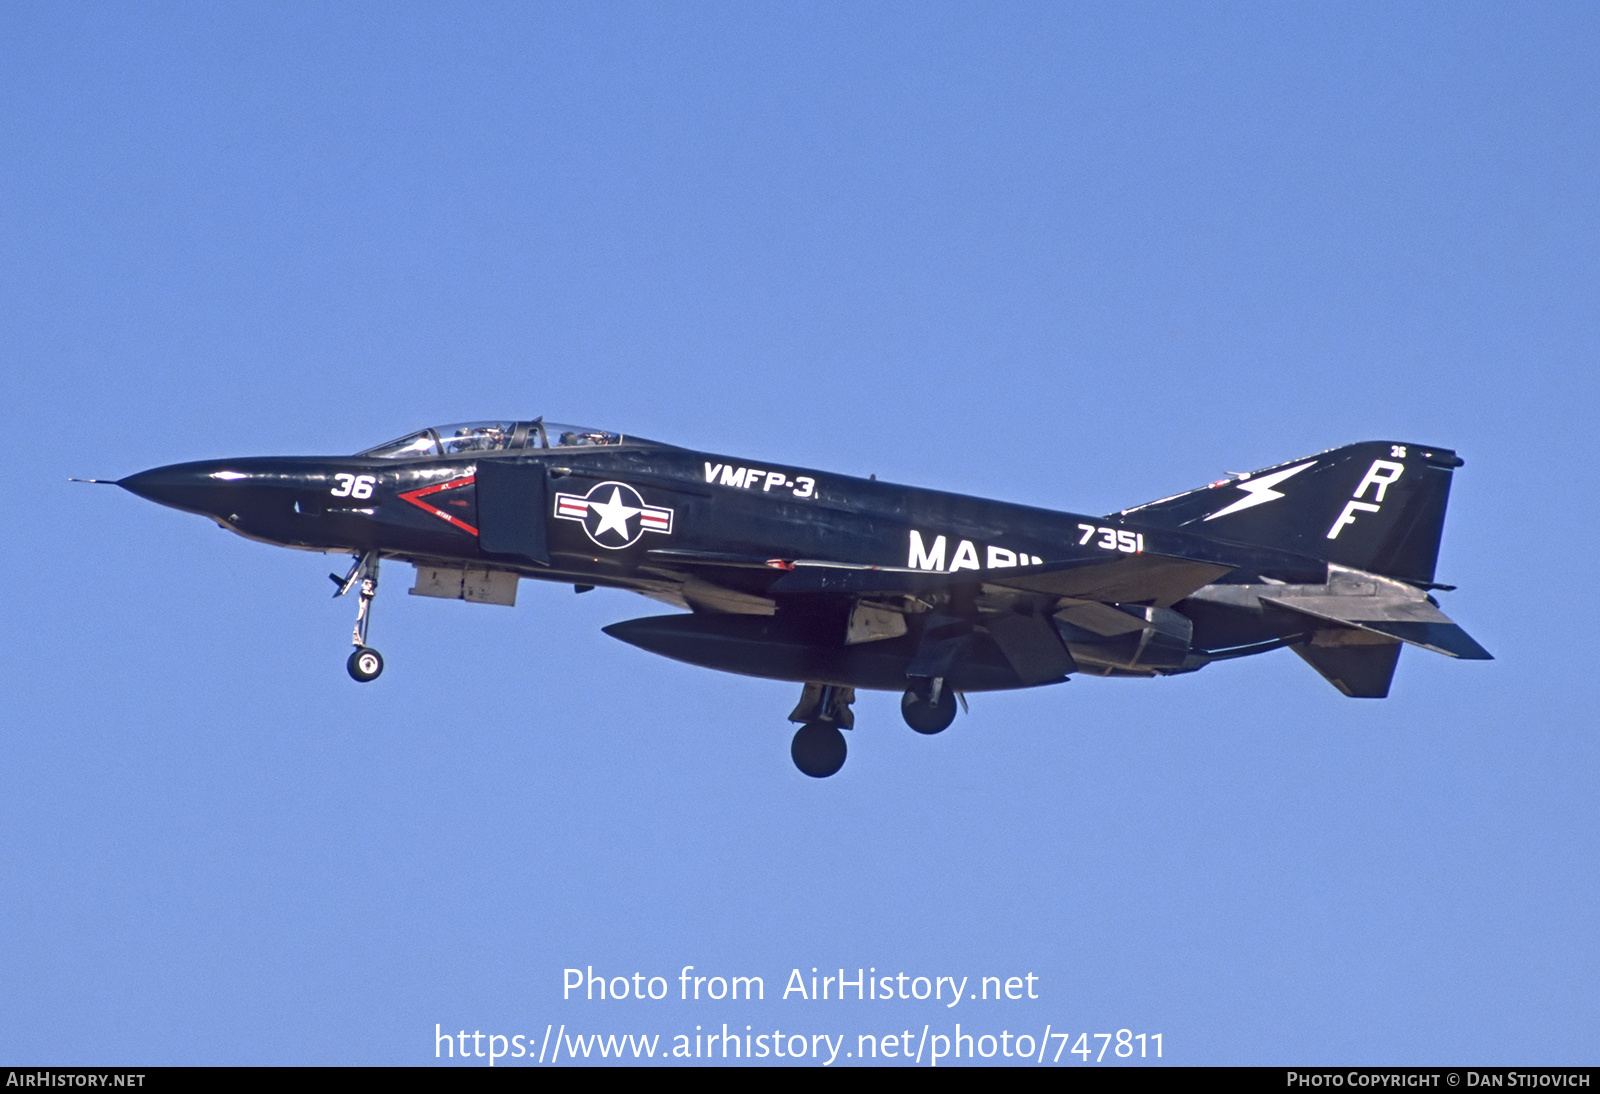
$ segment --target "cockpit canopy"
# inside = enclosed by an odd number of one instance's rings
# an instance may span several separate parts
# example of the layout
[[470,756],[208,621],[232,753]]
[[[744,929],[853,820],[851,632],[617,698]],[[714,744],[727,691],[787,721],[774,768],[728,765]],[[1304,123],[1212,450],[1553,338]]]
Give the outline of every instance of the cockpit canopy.
[[[358,455],[371,458],[410,459],[459,455],[485,452],[618,445],[626,442],[622,434],[579,426],[547,422],[539,418],[531,421],[492,421],[461,423],[425,429],[362,451]],[[629,437],[627,443],[640,443],[643,438]]]

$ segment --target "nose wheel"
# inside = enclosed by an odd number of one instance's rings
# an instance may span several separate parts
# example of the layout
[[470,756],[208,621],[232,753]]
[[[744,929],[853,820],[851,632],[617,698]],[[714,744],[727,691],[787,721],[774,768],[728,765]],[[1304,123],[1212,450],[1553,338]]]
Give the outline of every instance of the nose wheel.
[[358,614],[352,635],[352,644],[356,647],[347,661],[347,672],[356,682],[371,682],[382,673],[384,662],[380,653],[366,644],[372,602],[375,598],[378,583],[379,559],[376,551],[368,551],[358,557],[344,578],[332,573],[330,577],[338,587],[334,598],[343,596],[358,585]]
[[377,678],[381,674],[383,667],[383,658],[377,650],[363,646],[353,651],[347,662],[347,671],[352,678],[359,682],[367,682]]

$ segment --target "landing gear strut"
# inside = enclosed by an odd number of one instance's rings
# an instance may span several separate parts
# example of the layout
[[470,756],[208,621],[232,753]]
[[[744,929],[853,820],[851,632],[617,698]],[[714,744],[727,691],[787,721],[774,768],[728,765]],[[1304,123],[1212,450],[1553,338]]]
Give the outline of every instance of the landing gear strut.
[[791,756],[798,769],[805,775],[815,778],[825,778],[839,772],[847,756],[847,745],[841,729],[853,728],[854,720],[850,705],[856,696],[853,688],[807,682],[798,704],[789,717],[789,721],[803,723],[795,734],[791,746]]
[[937,734],[950,726],[956,716],[957,696],[942,677],[913,677],[902,698],[902,716],[910,728],[925,735]]
[[330,577],[338,587],[334,598],[343,596],[359,583],[358,602],[358,613],[352,636],[352,643],[356,648],[347,661],[347,672],[357,682],[369,682],[377,678],[383,670],[382,654],[366,645],[371,605],[376,593],[379,570],[379,558],[376,551],[367,551],[358,557],[344,578],[332,573]]

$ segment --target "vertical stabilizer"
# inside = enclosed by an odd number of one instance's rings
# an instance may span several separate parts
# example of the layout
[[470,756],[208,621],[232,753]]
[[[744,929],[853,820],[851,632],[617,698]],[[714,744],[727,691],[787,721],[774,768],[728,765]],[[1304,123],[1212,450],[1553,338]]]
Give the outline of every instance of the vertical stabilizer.
[[1121,515],[1151,525],[1193,532],[1210,538],[1285,550],[1352,568],[1421,584],[1433,582],[1452,474],[1464,462],[1449,449],[1384,441],[1358,443],[1219,481],[1207,487],[1123,511]]

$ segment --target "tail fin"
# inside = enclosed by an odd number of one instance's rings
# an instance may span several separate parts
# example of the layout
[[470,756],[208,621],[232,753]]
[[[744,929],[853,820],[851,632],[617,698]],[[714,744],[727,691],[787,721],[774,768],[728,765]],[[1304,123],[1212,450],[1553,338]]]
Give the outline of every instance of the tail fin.
[[1207,487],[1123,511],[1121,515],[1159,527],[1184,530],[1218,539],[1280,549],[1365,571],[1426,585],[1433,581],[1452,473],[1464,463],[1452,450],[1389,442],[1362,442],[1213,483]]

